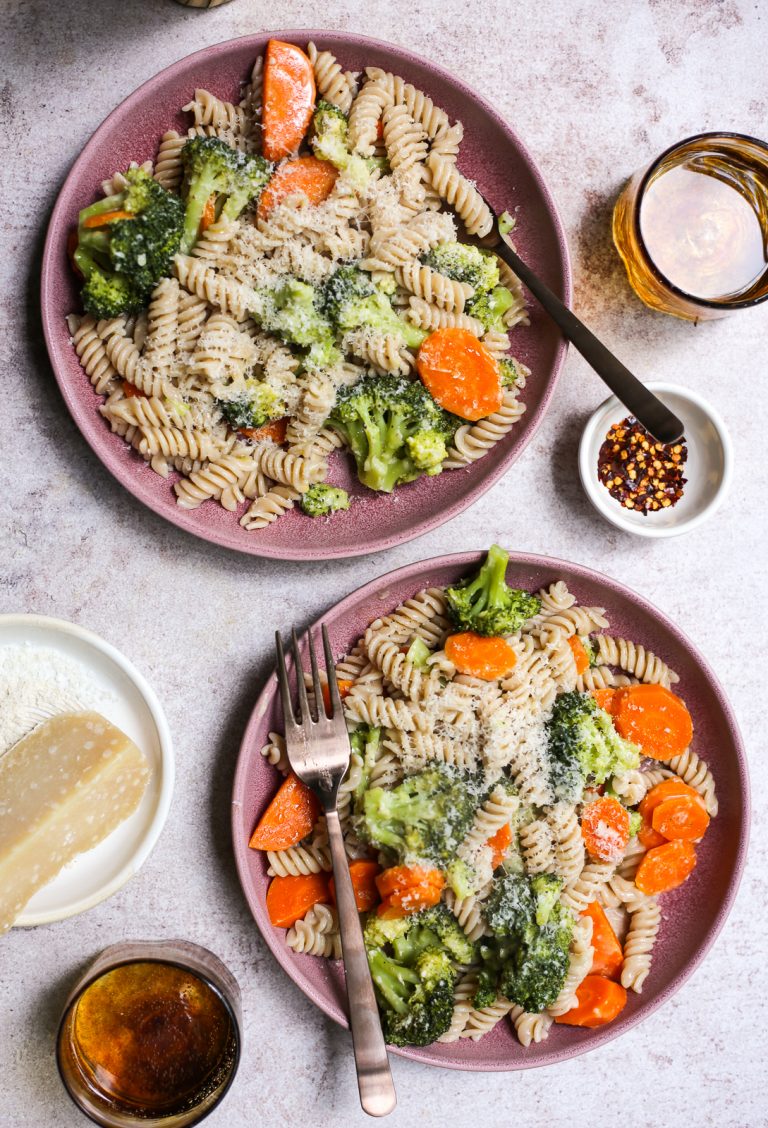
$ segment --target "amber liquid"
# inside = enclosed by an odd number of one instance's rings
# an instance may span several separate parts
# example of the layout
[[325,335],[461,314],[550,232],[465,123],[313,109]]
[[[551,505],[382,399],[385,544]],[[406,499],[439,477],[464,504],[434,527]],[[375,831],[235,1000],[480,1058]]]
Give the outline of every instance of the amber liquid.
[[630,282],[640,298],[653,308],[692,319],[722,316],[735,304],[758,300],[768,293],[768,148],[750,139],[724,136],[692,139],[662,159],[642,185],[643,173],[632,178],[616,205],[613,226],[614,240],[626,266]]
[[81,995],[61,1033],[65,1043],[61,1048],[95,1097],[107,1106],[143,1118],[167,1116],[195,1106],[222,1082],[233,1066],[234,1034],[230,1014],[217,993],[194,973],[166,963],[137,962],[115,968],[95,980]]

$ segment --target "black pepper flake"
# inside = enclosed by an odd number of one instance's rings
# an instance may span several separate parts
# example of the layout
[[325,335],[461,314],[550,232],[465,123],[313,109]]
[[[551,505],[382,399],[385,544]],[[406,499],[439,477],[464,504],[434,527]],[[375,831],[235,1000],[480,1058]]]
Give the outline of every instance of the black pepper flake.
[[658,442],[631,416],[612,426],[600,448],[598,459],[598,478],[620,504],[630,510],[644,515],[675,505],[683,495],[683,489],[687,481],[683,476],[683,469],[688,453],[684,437],[675,444],[664,445]]

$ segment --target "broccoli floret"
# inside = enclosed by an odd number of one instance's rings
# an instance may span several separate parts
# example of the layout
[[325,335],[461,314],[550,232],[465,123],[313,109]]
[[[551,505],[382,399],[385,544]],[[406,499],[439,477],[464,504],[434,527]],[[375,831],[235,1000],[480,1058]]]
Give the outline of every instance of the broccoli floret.
[[484,910],[493,936],[480,944],[481,971],[479,977],[480,997],[486,997],[493,991],[499,991],[512,1001],[531,1011],[538,1012],[553,1003],[563,985],[569,962],[568,955],[573,928],[573,915],[557,900],[563,883],[553,875],[540,875],[532,878],[523,874],[506,874],[497,879]]
[[462,581],[446,589],[446,597],[450,618],[459,629],[472,631],[487,636],[513,634],[528,619],[537,613],[540,607],[540,599],[521,590],[510,588],[506,583],[505,577],[509,554],[497,545],[493,545],[489,550],[485,561],[476,576]]
[[310,348],[304,364],[315,367],[326,367],[340,357],[334,345],[334,334],[332,325],[317,307],[316,301],[318,294],[312,286],[295,278],[287,278],[271,290],[255,294],[254,307],[251,312],[263,325],[265,329],[278,335],[289,343]]
[[439,866],[447,866],[455,856],[456,851],[472,824],[478,802],[477,790],[468,781],[449,769],[434,767],[409,777],[392,789],[370,788],[363,797],[362,832],[368,841],[395,854],[401,862],[410,863],[428,860]]
[[453,1010],[453,990],[456,974],[453,962],[470,963],[475,957],[475,946],[469,941],[448,909],[443,904],[397,919],[383,919],[371,915],[364,929],[364,939],[381,1012],[386,1041],[396,1045],[425,1045],[435,1040],[449,1028]]
[[499,233],[502,237],[509,233],[514,228],[516,221],[506,209],[505,211],[500,214],[497,221],[497,225]]
[[500,285],[488,291],[477,295],[467,303],[466,312],[480,321],[486,331],[490,330],[503,332],[506,328],[503,319],[503,314],[514,304],[514,296],[508,288]]
[[431,654],[431,652],[424,640],[417,636],[413,640],[410,645],[406,654],[406,659],[410,664],[419,669],[424,669]]
[[317,105],[313,117],[310,141],[314,154],[318,159],[327,161],[346,174],[358,187],[365,187],[371,176],[371,165],[363,158],[351,152],[349,147],[348,126],[347,118],[339,108],[321,99]]
[[501,378],[501,382],[503,387],[515,386],[521,384],[524,380],[523,374],[520,370],[518,363],[513,358],[505,357],[498,361]]
[[[428,444],[423,450],[417,444],[416,453],[423,456],[428,449],[434,458],[438,455],[431,436],[442,436],[447,446],[460,422],[438,406],[421,383],[390,375],[365,377],[351,388],[342,388],[328,422],[347,440],[356,462],[359,480],[370,489],[391,493],[397,484],[414,480],[424,472],[424,467],[417,463],[408,440],[418,440],[429,435]],[[428,468],[431,473],[439,472],[440,464],[435,462]]]
[[217,219],[227,221],[236,219],[248,203],[258,196],[270,177],[273,166],[260,156],[251,156],[235,149],[218,137],[194,137],[187,141],[182,150],[184,174],[182,193],[186,208],[181,246],[183,252],[187,254],[197,240],[204,210],[212,195],[217,197]]
[[499,270],[495,256],[476,247],[456,242],[448,242],[431,249],[421,260],[436,271],[456,281],[467,283],[473,288],[476,297],[499,286]]
[[85,280],[83,299],[86,310],[97,317],[110,317],[139,309],[147,303],[150,293],[159,280],[169,272],[172,259],[179,248],[182,233],[183,207],[178,197],[164,189],[143,170],[135,168],[125,172],[126,186],[120,193],[107,197],[84,209],[79,214],[78,241],[74,259]]
[[629,810],[629,829],[630,837],[636,837],[643,824],[643,816],[637,811]]
[[614,728],[610,715],[600,708],[590,694],[571,691],[557,696],[547,725],[550,768],[550,785],[557,799],[569,802],[580,801],[587,777],[601,785],[610,775],[638,767],[641,757],[639,749],[619,735]]
[[327,516],[336,511],[348,510],[350,506],[349,494],[342,488],[332,486],[326,483],[316,483],[301,497],[300,506],[304,513],[311,517]]
[[259,428],[269,421],[285,416],[286,405],[279,395],[270,385],[262,381],[248,380],[246,384],[247,394],[236,399],[227,401],[217,401],[223,417],[234,430],[245,430]]
[[387,296],[373,284],[369,276],[350,265],[339,268],[324,284],[320,298],[323,311],[341,333],[363,327],[382,333],[393,333],[399,336],[409,348],[418,348],[428,334],[401,319],[392,307]]
[[440,472],[441,465],[447,456],[447,448],[445,435],[432,431],[426,431],[408,438],[406,445],[409,453],[416,467],[424,471],[429,475]]
[[449,1029],[453,1012],[453,992],[456,975],[449,956],[440,950],[428,949],[418,957],[413,967],[402,964],[379,949],[368,950],[368,958],[374,985],[379,999],[384,1037],[389,1044],[400,1046],[415,1045],[419,1046],[431,1044]]

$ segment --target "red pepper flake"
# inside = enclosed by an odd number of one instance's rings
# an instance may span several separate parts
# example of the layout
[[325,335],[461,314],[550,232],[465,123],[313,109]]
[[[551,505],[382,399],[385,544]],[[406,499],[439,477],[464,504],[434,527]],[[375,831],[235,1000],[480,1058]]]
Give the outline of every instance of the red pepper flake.
[[683,469],[688,453],[684,436],[675,444],[664,445],[658,442],[631,416],[612,426],[600,448],[598,459],[598,478],[620,504],[630,510],[644,515],[673,506],[681,499],[687,479],[683,478]]

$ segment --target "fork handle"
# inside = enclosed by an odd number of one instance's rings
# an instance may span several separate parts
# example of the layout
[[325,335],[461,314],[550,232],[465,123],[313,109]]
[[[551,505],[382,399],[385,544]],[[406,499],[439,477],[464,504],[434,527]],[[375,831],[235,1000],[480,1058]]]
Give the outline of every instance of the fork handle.
[[396,1107],[396,1097],[365,947],[348,864],[338,812],[335,808],[326,811],[326,816],[344,961],[349,1014],[361,1104],[364,1111],[372,1116],[386,1116]]
[[678,441],[682,437],[684,429],[681,421],[654,393],[643,384],[619,360],[519,257],[503,238],[493,249],[517,275],[560,328],[563,334],[576,348],[610,389],[645,429],[661,442],[667,444]]

